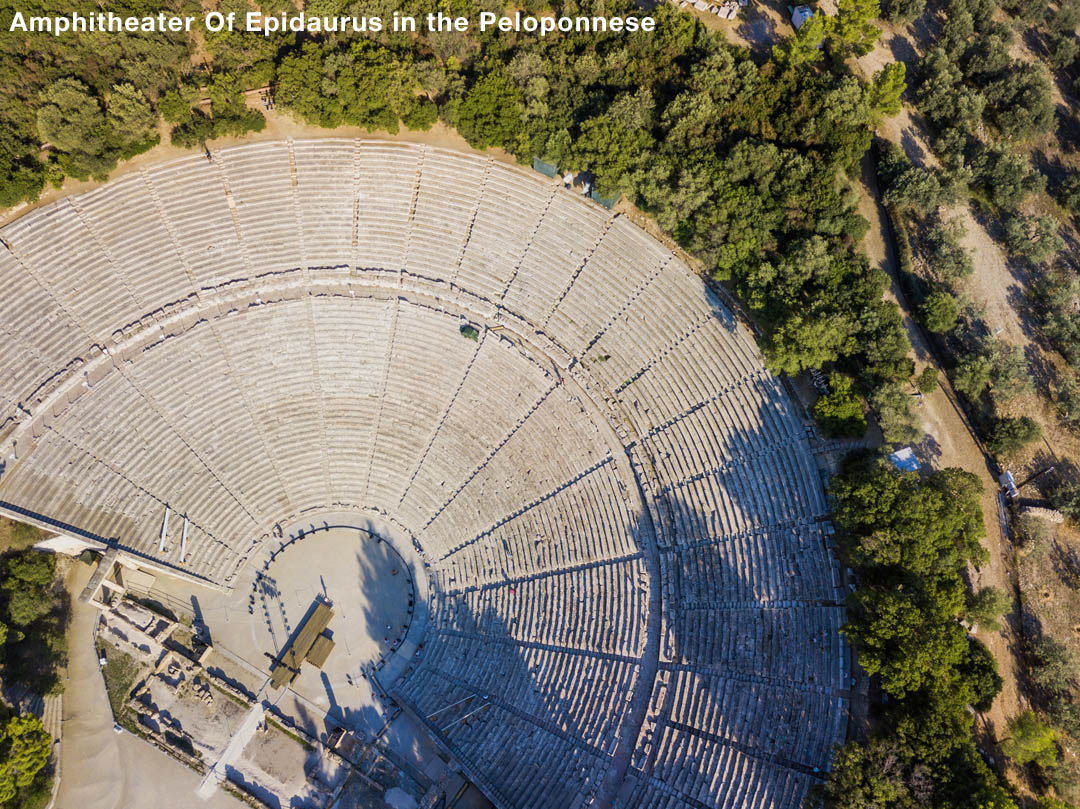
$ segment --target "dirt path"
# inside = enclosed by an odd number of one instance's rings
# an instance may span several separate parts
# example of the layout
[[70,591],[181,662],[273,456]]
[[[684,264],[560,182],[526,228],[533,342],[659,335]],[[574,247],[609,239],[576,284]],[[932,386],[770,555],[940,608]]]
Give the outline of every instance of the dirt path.
[[[936,468],[959,467],[978,475],[984,489],[981,501],[987,533],[984,545],[990,553],[990,561],[973,575],[973,587],[996,586],[1013,593],[1011,545],[1002,533],[998,517],[998,486],[992,466],[977,444],[957,403],[957,399],[944,373],[939,373],[939,389],[926,396],[918,410],[928,437],[918,449],[921,459]],[[913,347],[911,355],[919,373],[927,364],[936,364],[930,343],[914,319],[913,314],[898,284],[898,263],[894,242],[878,192],[872,158],[868,154],[863,164],[859,211],[871,223],[864,245],[872,265],[887,271],[891,280],[891,288],[887,295],[898,303],[904,318],[904,324]],[[1011,623],[1000,632],[994,634],[981,629],[977,634],[995,656],[1004,684],[990,711],[982,717],[990,737],[1001,737],[1007,720],[1021,711],[1021,700],[1016,680],[1019,662],[1016,657],[1018,635]]]

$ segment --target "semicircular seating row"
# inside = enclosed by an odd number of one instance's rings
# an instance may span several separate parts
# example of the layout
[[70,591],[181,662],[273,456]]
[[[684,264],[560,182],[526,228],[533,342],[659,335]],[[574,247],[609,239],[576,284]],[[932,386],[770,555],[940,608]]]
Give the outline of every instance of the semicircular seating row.
[[[7,349],[0,354],[0,504],[116,542],[131,552],[228,586],[278,521],[322,509],[371,508],[392,516],[415,535],[431,568],[432,618],[423,658],[399,690],[502,806],[583,808],[598,795],[608,768],[626,765],[620,805],[640,807],[795,807],[845,732],[847,651],[837,631],[843,619],[838,571],[816,518],[826,511],[804,431],[777,381],[765,372],[751,339],[686,266],[631,223],[538,178],[483,157],[397,143],[327,140],[247,145],[151,167],[29,213],[0,231],[0,318]],[[445,706],[480,694],[485,705],[469,722],[450,719]],[[459,334],[463,316],[480,326],[509,323],[511,331],[482,328],[475,342]],[[655,558],[662,611],[651,615],[649,560]]]

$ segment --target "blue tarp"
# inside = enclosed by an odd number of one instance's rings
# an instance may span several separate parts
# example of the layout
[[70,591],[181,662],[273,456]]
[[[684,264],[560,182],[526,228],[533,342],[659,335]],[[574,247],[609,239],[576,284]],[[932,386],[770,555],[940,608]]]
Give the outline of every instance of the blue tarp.
[[905,447],[889,455],[889,459],[897,469],[904,472],[913,471],[919,471],[920,465],[911,447]]

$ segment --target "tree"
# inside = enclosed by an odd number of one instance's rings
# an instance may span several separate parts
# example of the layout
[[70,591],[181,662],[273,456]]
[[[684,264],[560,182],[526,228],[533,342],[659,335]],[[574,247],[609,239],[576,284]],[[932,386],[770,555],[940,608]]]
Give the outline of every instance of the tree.
[[1058,387],[1055,405],[1059,418],[1068,426],[1074,428],[1080,426],[1080,375],[1069,371],[1065,371]]
[[125,82],[114,86],[107,100],[107,117],[119,140],[126,143],[144,141],[153,134],[157,126],[157,116],[146,97],[130,83]]
[[894,742],[882,739],[872,739],[866,745],[851,741],[839,749],[835,756],[828,781],[810,792],[806,802],[807,809],[867,809],[871,807],[883,809],[912,809],[919,805],[909,784],[914,779],[911,765],[902,747]]
[[37,126],[40,137],[60,152],[64,171],[78,178],[85,179],[91,175],[103,179],[116,164],[116,151],[110,147],[112,133],[100,102],[81,81],[73,78],[64,78],[56,81],[43,94],[43,102],[37,113]]
[[888,206],[895,207],[901,210],[911,210],[923,214],[930,213],[945,201],[946,194],[938,176],[935,172],[915,166],[898,145],[886,141],[881,148],[881,158],[878,169],[883,185],[882,201]]
[[848,328],[838,316],[815,318],[811,314],[792,313],[786,320],[775,327],[765,340],[765,350],[768,368],[775,373],[782,372],[792,376],[808,368],[820,368],[824,363],[834,361],[844,350],[848,338]]
[[985,531],[980,501],[983,486],[975,475],[953,468],[938,471],[924,478],[914,473],[899,474],[888,463],[855,466],[834,479],[830,492],[839,500],[833,519],[840,531],[840,542],[846,559],[853,567],[890,571],[888,582],[901,584],[911,579],[932,596],[949,600],[948,608],[958,616],[964,603],[952,604],[953,594],[961,583],[960,572],[971,562],[980,563],[988,554],[980,543]]
[[1007,137],[1022,140],[1049,132],[1053,128],[1054,114],[1050,81],[1041,65],[1031,65],[1021,62],[1014,62],[999,78],[987,84],[984,90],[990,112],[990,117]]
[[1043,796],[1036,799],[1031,805],[1031,809],[1074,809],[1074,807],[1062,800],[1049,796]]
[[971,691],[971,705],[977,710],[985,712],[991,708],[994,699],[1001,690],[1003,681],[998,673],[995,659],[986,647],[976,638],[969,636],[967,652],[958,670],[963,680],[963,684]]
[[470,144],[479,148],[490,146],[512,146],[521,129],[521,96],[508,77],[499,71],[494,71],[483,76],[474,83],[461,103],[456,115],[456,126]]
[[1029,393],[1033,388],[1033,381],[1022,350],[1016,346],[1010,346],[995,338],[989,337],[980,341],[972,352],[962,358],[951,374],[954,387],[973,401],[977,401],[986,388],[991,386],[994,399],[999,402],[1007,402],[1019,395]]
[[849,376],[839,373],[832,373],[829,378],[829,393],[818,400],[814,407],[814,416],[828,437],[861,437],[865,432],[867,427],[861,399],[854,390],[853,379]]
[[1041,636],[1033,641],[1031,651],[1031,678],[1047,695],[1066,694],[1075,689],[1077,682],[1077,658],[1068,647],[1050,636]]
[[1050,268],[1035,285],[1033,299],[1041,316],[1043,331],[1054,346],[1074,369],[1080,368],[1080,319],[1075,315],[1080,304],[1080,277],[1073,272],[1057,268]]
[[1009,736],[1001,742],[1002,751],[1018,765],[1023,766],[1033,763],[1044,768],[1052,766],[1057,762],[1058,752],[1054,730],[1038,718],[1033,711],[1027,710],[1009,721],[1008,728]]
[[1011,346],[1000,340],[989,338],[984,341],[982,349],[991,362],[991,376],[992,394],[995,402],[1004,403],[1010,401],[1018,396],[1031,393],[1034,388],[1034,383],[1023,350],[1018,346]]
[[901,98],[906,88],[906,65],[902,62],[894,62],[887,65],[881,70],[875,73],[868,91],[870,108],[875,119],[894,116],[900,112],[902,105]]
[[1019,214],[1007,218],[1005,224],[1006,246],[1011,254],[1027,260],[1035,264],[1040,264],[1046,261],[1055,253],[1063,249],[1064,243],[1058,235],[1060,224],[1053,216],[1030,216]]
[[45,730],[39,718],[32,714],[11,717],[3,730],[0,742],[3,757],[0,761],[0,802],[10,801],[21,789],[30,785],[39,771],[47,763],[52,747],[52,739]]
[[1066,481],[1055,487],[1050,494],[1050,499],[1055,508],[1076,522],[1080,522],[1080,483]]
[[829,33],[830,24],[824,13],[816,12],[805,20],[796,35],[782,44],[773,46],[773,59],[778,63],[794,68],[819,61],[822,57],[821,45]]
[[850,55],[862,56],[870,52],[881,32],[873,21],[881,15],[881,11],[878,0],[838,0],[836,16],[831,18],[831,47],[842,57]]
[[934,392],[939,387],[939,378],[937,369],[931,365],[927,365],[915,380],[916,387],[922,394],[927,395]]
[[52,608],[51,599],[47,597],[46,589],[51,585],[55,574],[55,559],[51,555],[32,550],[27,550],[9,557],[5,562],[5,577],[0,587],[7,597],[7,616],[10,622],[20,627],[25,627],[48,613]]
[[933,225],[926,234],[925,240],[928,251],[927,261],[932,272],[945,282],[953,281],[970,276],[974,271],[974,264],[970,254],[960,243],[965,234],[964,226],[957,220],[944,220],[936,216],[933,219]]
[[438,118],[438,110],[435,103],[425,97],[416,99],[402,114],[401,120],[410,131],[429,131]]
[[198,106],[200,93],[198,87],[190,84],[184,84],[179,87],[168,90],[158,102],[159,111],[166,122],[177,125],[190,122],[193,116],[194,107]]
[[43,103],[37,114],[38,130],[42,139],[51,143],[56,149],[66,152],[84,152],[97,155],[106,149],[108,129],[100,101],[92,95],[86,85],[74,78],[62,78],[53,83],[43,95]]
[[970,595],[967,602],[967,616],[970,622],[993,633],[1001,629],[1000,617],[1012,609],[1012,600],[1007,592],[999,588],[987,586]]
[[920,307],[919,313],[924,323],[929,330],[936,333],[944,333],[950,331],[955,324],[960,312],[959,304],[953,296],[944,290],[938,290],[929,294]]
[[19,588],[26,585],[44,587],[50,585],[55,575],[55,557],[47,553],[31,550],[26,550],[5,559],[5,568],[6,576],[2,586]]
[[988,447],[993,454],[1001,456],[1015,454],[1029,444],[1041,439],[1043,434],[1040,424],[1029,417],[1025,416],[1017,418],[1006,417],[995,419],[991,428],[987,443]]
[[892,696],[900,698],[923,687],[939,675],[941,671],[958,665],[966,650],[967,642],[963,629],[939,610],[935,604],[925,602],[917,595],[898,586],[890,589],[859,589],[851,598],[852,618],[842,630],[858,651],[859,662],[869,675],[880,675],[882,687]]
[[629,173],[637,164],[636,157],[647,143],[648,138],[642,133],[633,133],[606,114],[588,119],[581,124],[579,136],[574,147],[574,155],[578,164],[594,172],[596,191],[606,197],[631,188]]
[[915,443],[922,435],[918,422],[911,409],[911,397],[900,383],[893,382],[881,385],[869,395],[869,403],[876,416],[886,442],[897,444]]
[[895,24],[912,22],[922,16],[926,5],[926,0],[883,0],[882,4],[883,16],[889,21]]
[[970,166],[978,182],[986,188],[994,204],[1004,209],[1012,209],[1017,207],[1032,193],[1037,193],[1045,187],[1045,177],[1039,172],[1033,170],[1026,156],[1014,153],[999,145],[984,147],[980,145],[974,147],[974,154],[970,162]]

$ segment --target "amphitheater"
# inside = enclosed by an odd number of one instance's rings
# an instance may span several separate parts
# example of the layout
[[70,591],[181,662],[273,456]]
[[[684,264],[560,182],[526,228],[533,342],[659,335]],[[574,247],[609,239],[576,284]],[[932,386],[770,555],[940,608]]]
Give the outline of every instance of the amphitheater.
[[424,723],[467,695],[482,694],[488,709],[444,732],[431,722],[431,735],[498,807],[797,807],[845,736],[849,701],[841,574],[822,517],[827,511],[805,428],[778,381],[765,371],[751,334],[683,262],[631,222],[536,174],[486,158],[404,143],[322,140],[249,144],[141,169],[97,189],[29,212],[0,231],[0,320],[6,345],[0,357],[0,510],[118,549],[129,561],[228,593],[274,551],[284,525],[328,512],[374,515],[406,534],[421,558],[427,623],[421,651],[394,686],[394,696]]

